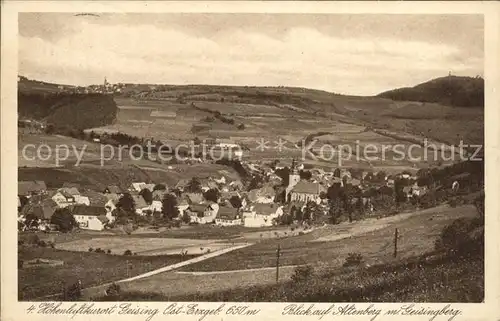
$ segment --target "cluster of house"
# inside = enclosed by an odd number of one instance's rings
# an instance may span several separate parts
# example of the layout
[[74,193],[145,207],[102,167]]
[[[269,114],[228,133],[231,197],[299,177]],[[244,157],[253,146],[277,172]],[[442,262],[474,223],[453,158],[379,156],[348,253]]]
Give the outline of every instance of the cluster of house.
[[[301,179],[300,171],[304,166],[291,164],[287,187],[280,183],[282,178],[275,173],[286,166],[279,163],[273,169],[256,164],[244,163],[250,171],[259,171],[267,177],[266,182],[260,187],[245,192],[243,183],[239,180],[229,180],[223,175],[198,179],[201,191],[196,193],[188,192],[191,179],[181,179],[173,186],[150,184],[143,182],[134,182],[124,189],[116,185],[108,186],[102,191],[83,190],[74,184],[64,184],[61,188],[48,190],[43,181],[20,181],[18,186],[19,212],[19,219],[23,220],[29,214],[33,214],[40,219],[40,228],[46,228],[54,211],[58,208],[68,208],[82,229],[103,230],[107,224],[116,220],[113,214],[121,197],[127,192],[134,199],[136,215],[144,216],[162,212],[162,202],[166,193],[170,193],[176,197],[179,218],[189,216],[190,222],[205,224],[213,223],[222,226],[242,225],[248,227],[272,226],[279,217],[285,213],[289,213],[292,206],[304,208],[309,202],[326,205],[326,194],[328,187],[335,183],[352,185],[363,191],[366,187],[361,180],[353,178],[348,170],[341,170],[340,177],[336,177],[333,172],[327,172],[321,169],[310,169],[311,177],[307,179]],[[425,188],[415,185],[404,188],[409,197],[425,193]],[[215,188],[219,192],[217,201],[204,199],[204,193]],[[389,187],[394,187],[394,178],[386,177],[383,184]],[[145,189],[150,190],[152,197],[146,201],[142,195]],[[401,174],[407,178],[413,178],[408,174]]]

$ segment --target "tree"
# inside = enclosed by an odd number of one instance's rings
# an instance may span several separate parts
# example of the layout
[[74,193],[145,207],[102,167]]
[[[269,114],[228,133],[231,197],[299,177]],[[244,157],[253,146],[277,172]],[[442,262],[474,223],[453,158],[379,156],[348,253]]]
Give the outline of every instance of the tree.
[[395,182],[394,186],[395,200],[396,204],[404,203],[406,200],[406,196],[403,190],[404,188],[404,182],[400,179],[396,179]]
[[35,215],[31,213],[30,213],[26,215],[24,225],[29,228],[34,227],[38,227],[39,223],[38,222],[38,217]]
[[369,182],[374,180],[374,175],[372,171],[370,171],[364,176],[363,180],[367,181]]
[[174,195],[170,194],[165,194],[163,199],[162,202],[162,212],[165,218],[172,219],[178,217],[179,213],[179,211],[177,207],[177,199]]
[[236,195],[233,195],[229,200],[229,201],[233,207],[234,208],[238,208],[238,209],[242,207],[242,202],[241,198]]
[[339,178],[340,178],[341,174],[340,168],[336,168],[334,171],[333,176]]
[[181,219],[182,219],[182,220],[185,224],[189,224],[191,222],[191,218],[189,214],[186,212],[184,212]]
[[307,171],[301,170],[299,173],[301,179],[307,180],[311,179],[312,175],[310,171]]
[[331,201],[340,197],[341,192],[342,188],[340,183],[334,183],[328,188],[327,193],[327,198]]
[[381,171],[380,171],[376,174],[375,179],[377,182],[381,182],[385,181],[386,173],[387,172]]
[[203,194],[204,198],[208,201],[211,201],[217,203],[219,199],[220,195],[219,189],[213,188],[208,190]]
[[284,167],[284,168],[276,170],[275,173],[277,175],[282,179],[282,185],[284,186],[288,186],[289,182],[290,169],[288,167]]
[[338,224],[343,211],[342,208],[342,202],[340,198],[335,198],[335,199],[329,201],[329,215],[330,223],[333,224]]
[[51,218],[51,223],[56,225],[62,233],[63,232],[67,232],[72,230],[73,228],[78,227],[78,225],[74,217],[67,208],[58,208],[54,213]]
[[357,179],[361,180],[362,179],[363,169],[361,168],[350,168],[349,170],[351,174],[351,177]]
[[25,205],[29,203],[29,201],[27,197],[25,196],[21,196],[19,197],[20,201],[20,208],[18,209],[22,209]]
[[118,201],[116,205],[117,208],[122,210],[130,214],[135,213],[135,202],[133,198],[130,193],[125,193]]
[[199,193],[202,192],[201,183],[199,179],[195,177],[193,177],[188,183],[186,187],[185,188],[187,192],[195,193]]
[[140,195],[142,196],[147,204],[151,204],[153,200],[153,195],[151,191],[149,189],[145,188],[141,190],[139,194]]
[[45,132],[46,134],[51,135],[55,132],[55,128],[53,124],[48,124],[46,127]]

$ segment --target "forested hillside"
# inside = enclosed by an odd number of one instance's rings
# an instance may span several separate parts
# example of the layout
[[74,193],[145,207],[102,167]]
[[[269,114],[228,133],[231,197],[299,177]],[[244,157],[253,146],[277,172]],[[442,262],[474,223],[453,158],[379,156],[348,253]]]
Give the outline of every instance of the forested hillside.
[[484,107],[484,79],[479,77],[466,77],[449,76],[434,79],[410,88],[401,88],[384,92],[377,96],[400,101],[414,101],[440,103],[444,105],[462,107]]

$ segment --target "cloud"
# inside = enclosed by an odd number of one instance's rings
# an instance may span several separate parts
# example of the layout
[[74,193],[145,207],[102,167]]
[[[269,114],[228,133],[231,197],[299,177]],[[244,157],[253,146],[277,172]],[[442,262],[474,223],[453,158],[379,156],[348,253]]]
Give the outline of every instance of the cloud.
[[481,73],[483,57],[470,57],[455,46],[448,44],[389,38],[338,37],[324,34],[312,28],[291,28],[280,37],[272,37],[264,33],[243,31],[238,29],[223,30],[210,37],[201,37],[170,27],[161,28],[154,25],[104,25],[86,21],[79,21],[72,31],[57,39],[44,39],[34,36],[20,36],[19,48],[20,72],[29,77],[81,85],[100,82],[105,75],[113,82],[137,82],[182,84],[191,83],[250,85],[285,85],[315,88],[343,93],[369,95],[395,87],[412,85],[431,78],[445,75],[450,69],[455,73]]

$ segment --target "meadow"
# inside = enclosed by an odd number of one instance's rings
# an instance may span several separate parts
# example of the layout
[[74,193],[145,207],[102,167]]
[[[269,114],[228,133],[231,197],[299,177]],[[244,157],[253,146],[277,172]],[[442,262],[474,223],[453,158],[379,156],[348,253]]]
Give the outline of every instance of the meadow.
[[29,300],[62,292],[63,288],[81,279],[83,287],[93,286],[130,277],[156,269],[166,265],[173,264],[191,258],[192,256],[171,255],[145,256],[123,256],[122,253],[112,254],[81,252],[68,251],[43,247],[38,248],[19,246],[18,251],[18,259],[23,260],[30,260],[39,258],[63,261],[63,265],[57,266],[18,269],[18,278],[19,290],[18,295],[20,300]]
[[[370,265],[394,261],[393,252],[394,231],[396,227],[400,236],[398,243],[398,258],[409,257],[422,254],[433,249],[435,240],[443,227],[455,219],[461,217],[471,217],[477,214],[474,206],[466,206],[453,208],[443,205],[438,207],[415,212],[402,219],[391,222],[387,219],[378,224],[388,225],[378,229],[367,230],[362,233],[357,232],[353,233],[352,229],[359,228],[360,222],[325,227],[304,235],[280,239],[270,239],[257,243],[252,246],[234,251],[223,256],[209,259],[200,264],[194,264],[184,267],[182,271],[215,271],[270,267],[275,266],[277,245],[280,244],[282,255],[280,261],[282,265],[301,265],[313,262],[317,264],[325,264],[329,266],[338,266],[343,262],[349,253],[360,253]],[[328,241],[328,238],[336,234],[348,234],[349,236],[342,239]]]

